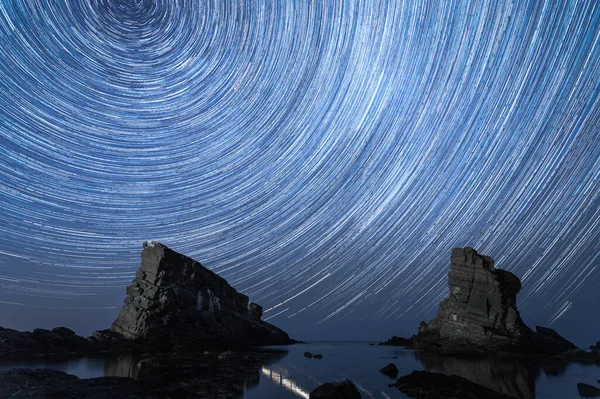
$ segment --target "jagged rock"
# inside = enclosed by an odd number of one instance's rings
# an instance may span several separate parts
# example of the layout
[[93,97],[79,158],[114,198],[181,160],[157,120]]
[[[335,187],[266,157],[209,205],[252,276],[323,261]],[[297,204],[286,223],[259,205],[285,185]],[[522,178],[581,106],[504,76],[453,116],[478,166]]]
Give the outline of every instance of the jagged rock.
[[388,377],[393,379],[397,378],[399,371],[397,367],[394,363],[391,363],[379,370],[380,372]]
[[578,383],[577,386],[579,395],[582,397],[599,397],[600,395],[600,389],[594,386],[583,383]]
[[358,390],[352,381],[348,379],[340,382],[326,383],[321,385],[310,393],[309,399],[360,399],[361,396]]
[[515,397],[500,393],[472,382],[462,377],[453,375],[449,376],[442,374],[423,371],[413,371],[411,374],[400,377],[395,384],[389,384],[412,398],[447,399],[473,399],[477,398],[496,399],[516,399]]
[[392,336],[391,338],[384,342],[379,343],[378,345],[385,346],[398,346],[408,348],[413,348],[413,338],[405,338],[396,336]]
[[304,352],[304,357],[311,358],[313,357],[313,354],[312,353],[307,351],[308,352]]
[[456,248],[452,250],[451,267],[448,275],[450,296],[440,303],[437,316],[429,323],[421,322],[418,333],[414,338],[415,348],[430,350],[445,354],[483,354],[491,352],[498,353],[558,353],[576,349],[575,345],[563,338],[551,329],[539,327],[536,333],[532,332],[521,319],[516,304],[516,296],[521,287],[520,280],[513,274],[507,271],[494,268],[493,258],[479,255],[473,248]]
[[257,345],[272,345],[293,343],[286,333],[271,324],[261,321],[262,308],[258,305],[250,303],[247,296],[239,293],[222,278],[192,259],[178,253],[159,243],[147,242],[141,254],[141,264],[132,283],[126,290],[127,295],[124,306],[110,329],[132,341],[150,343],[156,347],[167,347],[175,345],[183,345],[188,348],[230,348]]
[[322,359],[323,355],[322,357],[322,354],[315,354],[313,357],[313,358],[318,359]]

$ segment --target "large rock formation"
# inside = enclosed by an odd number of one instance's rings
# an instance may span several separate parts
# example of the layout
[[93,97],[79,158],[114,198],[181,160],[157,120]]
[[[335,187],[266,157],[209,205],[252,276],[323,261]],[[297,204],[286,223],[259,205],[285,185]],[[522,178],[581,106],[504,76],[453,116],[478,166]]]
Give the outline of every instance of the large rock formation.
[[450,296],[441,302],[437,316],[429,323],[422,322],[414,341],[416,349],[427,349],[448,354],[473,354],[494,352],[499,353],[557,353],[577,349],[574,345],[550,329],[538,327],[538,332],[532,332],[521,319],[516,304],[516,296],[521,287],[520,280],[513,274],[507,271],[494,268],[493,258],[479,255],[473,248],[456,248],[452,250],[451,267],[448,275]]
[[160,346],[183,345],[188,348],[231,348],[255,345],[272,345],[293,343],[286,333],[271,324],[261,321],[262,309],[258,304],[250,303],[247,296],[239,293],[222,278],[192,259],[178,253],[159,243],[147,242],[141,254],[141,264],[131,285],[127,287],[125,303],[118,317],[110,329],[128,339]]

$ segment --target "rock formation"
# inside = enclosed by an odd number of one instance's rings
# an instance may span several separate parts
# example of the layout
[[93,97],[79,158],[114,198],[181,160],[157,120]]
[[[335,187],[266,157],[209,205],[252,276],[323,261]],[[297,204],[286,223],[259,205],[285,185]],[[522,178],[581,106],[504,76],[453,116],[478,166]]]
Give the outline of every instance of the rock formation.
[[456,248],[452,250],[451,263],[448,279],[450,295],[440,304],[437,316],[429,323],[421,322],[418,334],[414,338],[415,348],[426,349],[447,354],[480,354],[492,352],[499,353],[558,353],[576,349],[575,345],[561,337],[553,330],[541,327],[534,333],[521,320],[516,304],[516,296],[521,287],[520,280],[513,274],[507,271],[494,268],[493,258],[479,255],[473,248]]
[[127,286],[125,304],[110,329],[130,340],[147,343],[158,346],[182,345],[188,348],[202,349],[242,347],[256,345],[272,345],[293,343],[286,333],[274,326],[260,320],[263,311],[259,304],[250,303],[247,296],[239,293],[222,278],[192,259],[178,253],[159,243],[147,242],[141,254],[141,264],[131,285]]

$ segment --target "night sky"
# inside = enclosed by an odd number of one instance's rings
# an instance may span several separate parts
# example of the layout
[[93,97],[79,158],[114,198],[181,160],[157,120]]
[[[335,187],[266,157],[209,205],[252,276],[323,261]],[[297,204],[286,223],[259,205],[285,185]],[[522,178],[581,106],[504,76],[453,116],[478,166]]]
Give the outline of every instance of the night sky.
[[0,326],[23,329],[64,325],[84,334],[111,326],[139,263],[143,240],[156,240],[197,260],[264,307],[265,319],[300,339],[378,339],[415,333],[420,320],[430,320],[446,292],[451,248],[471,246],[523,280],[518,307],[527,325],[548,325],[582,346],[600,340],[600,21],[599,1],[461,1],[326,0],[319,1],[205,0],[0,0]]

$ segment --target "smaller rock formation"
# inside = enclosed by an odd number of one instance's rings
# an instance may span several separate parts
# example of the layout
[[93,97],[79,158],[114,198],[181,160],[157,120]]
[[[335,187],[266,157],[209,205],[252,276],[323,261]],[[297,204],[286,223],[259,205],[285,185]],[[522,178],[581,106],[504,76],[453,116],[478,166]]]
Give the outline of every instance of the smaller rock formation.
[[483,354],[487,353],[548,354],[559,353],[578,349],[575,345],[563,338],[553,330],[539,326],[536,333],[532,332],[521,319],[516,304],[516,296],[521,287],[520,280],[513,274],[507,271],[494,268],[493,258],[479,255],[473,248],[456,248],[452,250],[450,273],[448,273],[449,297],[441,302],[437,316],[429,323],[421,322],[418,333],[414,338],[415,348],[435,351],[444,354]]
[[322,354],[315,354],[313,357],[313,358],[318,359],[322,359],[323,355],[322,357]]
[[326,383],[318,387],[310,393],[309,399],[360,399],[361,396],[358,390],[352,381],[348,379],[338,382]]
[[310,352],[306,351],[305,353],[304,351],[304,357],[311,358],[313,357],[313,354]]
[[380,372],[388,377],[393,379],[397,378],[399,371],[397,367],[394,363],[391,363],[379,370]]
[[405,338],[396,336],[392,336],[391,338],[384,342],[379,343],[378,345],[383,346],[395,346],[404,347],[410,349],[414,347],[413,344],[413,338]]
[[437,373],[432,373],[425,371],[413,371],[411,374],[400,377],[394,384],[390,384],[391,387],[395,387],[408,396],[412,398],[433,398],[472,399],[476,398],[497,399],[516,399],[515,397],[500,393],[472,382],[464,378],[453,375],[449,376]]
[[579,395],[582,397],[600,397],[600,389],[594,386],[583,383],[578,383],[577,386]]
[[246,347],[256,345],[273,345],[294,343],[284,331],[270,324],[260,320],[262,313],[262,306],[250,302],[247,296],[239,293],[222,278],[192,259],[178,253],[159,243],[146,242],[141,255],[141,264],[131,285],[127,287],[125,303],[111,329],[126,338],[138,342],[149,343],[156,347],[163,346],[183,345],[187,348],[203,349]]

